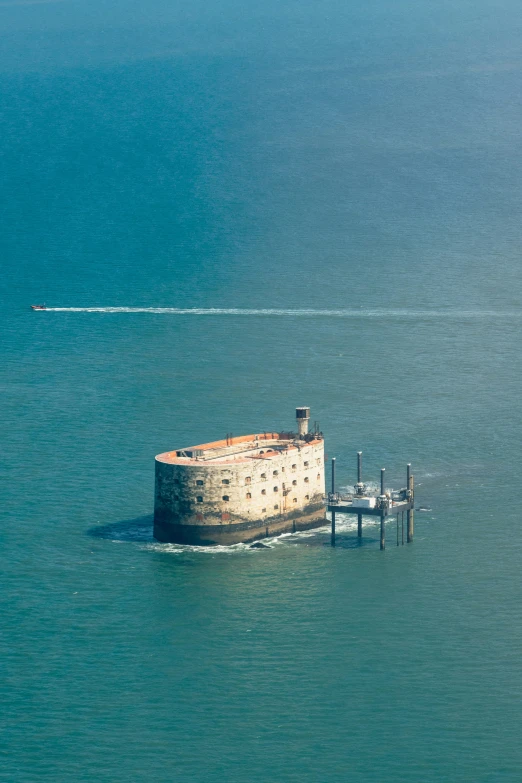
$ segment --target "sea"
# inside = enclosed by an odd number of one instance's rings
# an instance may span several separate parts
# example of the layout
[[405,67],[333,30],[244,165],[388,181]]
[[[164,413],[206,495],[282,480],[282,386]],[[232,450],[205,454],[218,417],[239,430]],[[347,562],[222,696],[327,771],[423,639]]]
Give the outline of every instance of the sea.
[[[522,778],[521,474],[522,184],[522,6],[514,0],[265,0],[260,4],[231,0],[1,0],[0,107],[1,257],[0,360],[1,462],[0,781],[20,783],[518,783]],[[356,451],[363,451],[364,480],[375,483],[383,466],[388,487],[401,488],[410,461],[417,491],[414,543],[397,546],[395,519],[388,521],[384,553],[375,519],[366,518],[360,543],[349,517],[339,517],[335,549],[325,528],[267,540],[268,549],[157,544],[152,535],[154,455],[226,436],[294,427],[295,407],[305,405],[324,434],[328,459],[336,457],[338,487],[348,489],[356,482]],[[46,303],[48,311],[32,312],[29,305]]]

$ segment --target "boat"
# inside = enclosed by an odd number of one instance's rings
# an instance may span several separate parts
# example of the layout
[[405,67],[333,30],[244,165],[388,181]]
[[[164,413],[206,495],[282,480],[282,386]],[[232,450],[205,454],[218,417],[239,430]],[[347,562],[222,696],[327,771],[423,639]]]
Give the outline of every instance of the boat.
[[46,310],[47,308],[45,304],[41,305],[32,305],[30,306],[32,310]]

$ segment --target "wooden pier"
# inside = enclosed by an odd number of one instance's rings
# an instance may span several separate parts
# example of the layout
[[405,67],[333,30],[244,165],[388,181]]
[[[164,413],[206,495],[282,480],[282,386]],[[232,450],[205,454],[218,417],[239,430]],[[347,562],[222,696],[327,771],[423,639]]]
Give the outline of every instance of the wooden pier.
[[350,494],[341,494],[336,491],[335,476],[335,458],[332,459],[332,468],[331,475],[332,479],[331,490],[327,497],[327,508],[331,515],[331,545],[335,547],[336,541],[336,514],[357,515],[358,521],[357,534],[358,538],[362,538],[362,516],[375,516],[380,517],[380,549],[385,550],[385,523],[388,517],[396,516],[397,528],[397,546],[400,546],[399,527],[399,516],[401,520],[401,540],[404,545],[404,515],[406,511],[407,531],[407,543],[413,542],[414,532],[414,479],[411,469],[411,464],[407,464],[406,477],[406,487],[399,490],[385,490],[385,469],[381,468],[380,487],[380,494],[375,490],[369,489],[362,480],[362,452],[357,453],[357,483],[354,488],[354,492]]

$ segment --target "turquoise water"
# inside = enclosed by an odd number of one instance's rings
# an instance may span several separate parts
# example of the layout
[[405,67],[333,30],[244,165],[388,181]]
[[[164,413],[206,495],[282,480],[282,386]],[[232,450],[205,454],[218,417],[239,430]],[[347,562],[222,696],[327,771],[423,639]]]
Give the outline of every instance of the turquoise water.
[[[520,479],[522,286],[520,280],[520,208],[522,203],[520,7],[513,2],[296,3],[284,0],[250,8],[234,2],[202,3],[66,2],[0,4],[3,29],[0,158],[3,188],[1,248],[2,529],[1,744],[0,779],[15,783],[172,783],[384,783],[514,783],[521,778]],[[396,548],[394,523],[387,527],[387,551],[380,554],[377,526],[368,519],[360,547],[349,522],[341,522],[337,549],[328,547],[328,529],[274,540],[269,550],[229,549],[202,550],[157,544],[152,538],[153,456],[168,449],[268,427],[291,427],[296,405],[311,405],[343,486],[354,483],[356,450],[364,450],[365,477],[376,480],[383,465],[393,486],[403,486],[406,461],[414,464],[418,505],[415,544]],[[44,302],[59,308],[96,308],[31,313],[28,304]]]

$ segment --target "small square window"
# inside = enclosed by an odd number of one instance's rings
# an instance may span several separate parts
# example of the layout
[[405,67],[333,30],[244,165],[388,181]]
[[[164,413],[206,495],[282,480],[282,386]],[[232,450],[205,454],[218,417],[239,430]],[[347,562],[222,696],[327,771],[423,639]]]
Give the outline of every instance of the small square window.
[[222,500],[225,501],[229,501],[229,496],[226,495],[222,497]]
[[228,485],[230,484],[230,480],[226,479],[223,479],[222,482],[223,485]]
[[251,482],[251,477],[246,477],[245,480],[245,484],[250,484]]
[[304,462],[304,467],[308,467],[309,466],[309,462],[307,461]]
[[292,470],[295,470],[297,466],[295,465],[297,464],[292,464]]
[[265,513],[266,512],[266,508],[263,508],[262,511],[262,513]]
[[309,478],[307,477],[305,477],[304,480],[305,483],[308,483],[309,482]]
[[292,483],[293,486],[297,486],[297,481],[295,480],[293,480]]
[[204,483],[203,480],[196,480],[196,485],[199,486],[203,486]]
[[278,471],[276,470],[273,471],[273,476],[277,476],[278,475]]
[[261,492],[262,495],[266,495],[266,491],[264,488]]
[[309,500],[309,495],[306,495],[305,498],[307,500]]
[[246,497],[247,499],[251,499],[252,497],[251,493],[246,493]]
[[320,480],[321,477],[320,474],[317,474],[317,480]]
[[275,511],[276,510],[279,508],[278,504],[275,504],[274,507]]
[[197,496],[197,501],[198,503],[202,503],[203,501],[203,497],[201,496]]
[[266,480],[267,476],[266,472],[261,474],[261,479]]
[[295,499],[294,497],[293,502],[293,503],[297,503],[298,502],[296,497]]
[[273,489],[274,492],[278,492],[278,486],[275,486]]

